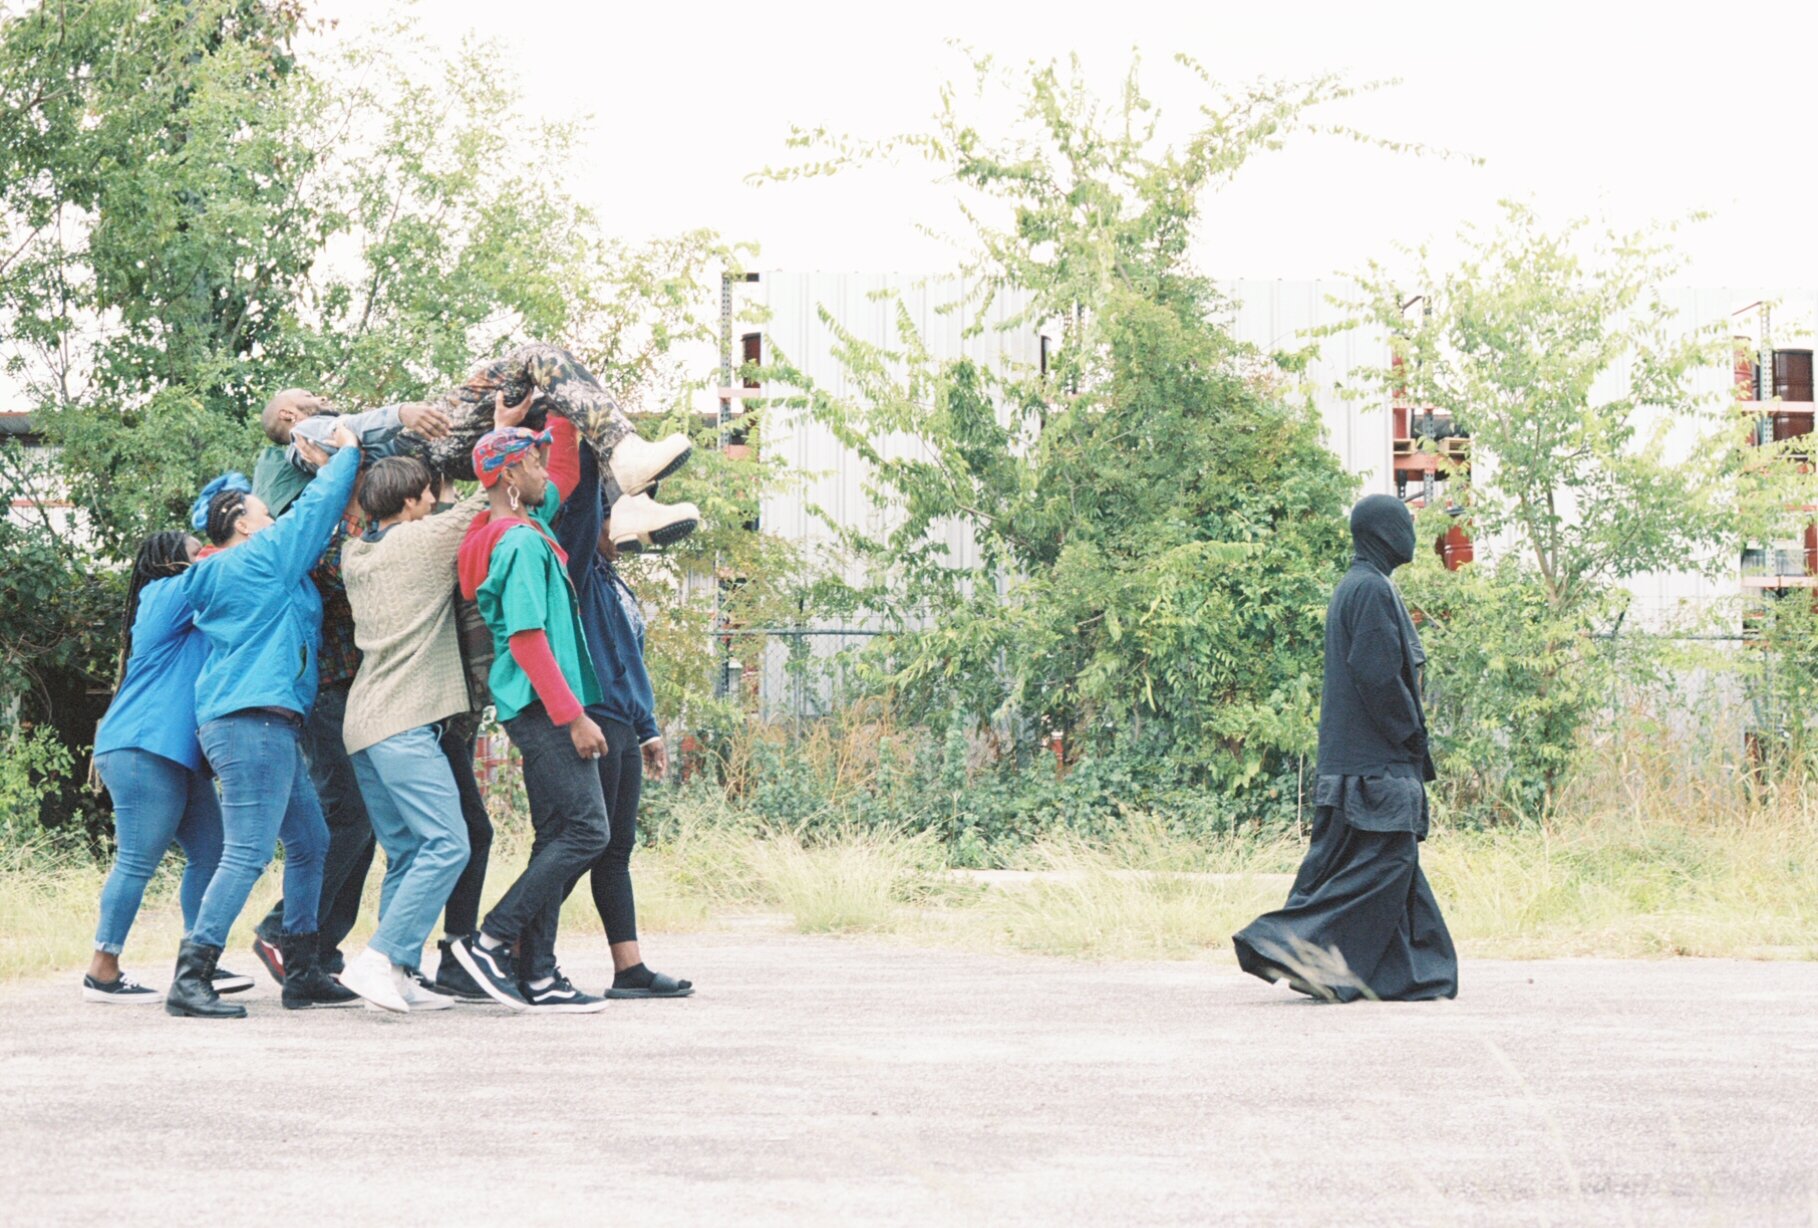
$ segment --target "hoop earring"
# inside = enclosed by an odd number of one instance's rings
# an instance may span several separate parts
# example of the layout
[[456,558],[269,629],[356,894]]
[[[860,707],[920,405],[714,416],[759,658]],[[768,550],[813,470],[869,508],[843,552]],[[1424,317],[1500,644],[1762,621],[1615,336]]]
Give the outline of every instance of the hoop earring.
[[508,503],[511,510],[515,512],[519,509],[520,501],[519,493],[514,485],[508,488]]

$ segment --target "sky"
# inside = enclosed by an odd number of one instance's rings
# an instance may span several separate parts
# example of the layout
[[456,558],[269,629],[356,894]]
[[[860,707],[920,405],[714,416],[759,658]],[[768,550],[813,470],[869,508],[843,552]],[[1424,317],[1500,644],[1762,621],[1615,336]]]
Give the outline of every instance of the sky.
[[[1087,78],[1113,91],[1140,52],[1145,86],[1167,114],[1189,116],[1202,87],[1172,60],[1186,52],[1224,83],[1338,72],[1355,81],[1399,82],[1331,109],[1326,117],[1379,136],[1449,149],[1481,159],[1408,156],[1319,136],[1261,156],[1209,199],[1197,245],[1202,268],[1213,276],[1306,279],[1346,274],[1372,258],[1395,263],[1396,244],[1430,243],[1443,259],[1461,223],[1492,221],[1500,198],[1529,200],[1551,220],[1589,214],[1623,227],[1710,212],[1682,233],[1686,283],[1704,286],[1818,287],[1812,60],[1818,45],[1818,4],[1758,3],[1739,10],[1619,3],[1197,3],[1112,0],[1034,4],[922,0],[914,5],[573,3],[556,0],[435,0],[418,8],[431,39],[451,47],[467,36],[497,41],[534,114],[591,121],[572,184],[613,233],[632,239],[703,225],[762,247],[753,268],[935,273],[956,263],[951,244],[921,232],[954,228],[953,194],[919,161],[802,183],[753,186],[751,172],[791,159],[784,143],[793,123],[870,137],[927,129],[942,81],[970,79],[962,43],[1008,66],[1080,55]],[[371,2],[316,0],[313,11],[339,20],[337,35],[357,34],[373,16]]]

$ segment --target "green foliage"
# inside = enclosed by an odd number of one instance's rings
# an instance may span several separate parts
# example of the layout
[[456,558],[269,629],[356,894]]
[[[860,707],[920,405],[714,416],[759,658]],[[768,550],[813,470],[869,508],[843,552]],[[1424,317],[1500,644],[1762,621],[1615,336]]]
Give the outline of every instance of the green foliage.
[[[1147,780],[1176,779],[1254,794],[1313,746],[1321,609],[1345,550],[1341,513],[1355,486],[1321,442],[1316,415],[1277,392],[1279,369],[1231,336],[1224,303],[1187,256],[1204,189],[1310,123],[1305,114],[1350,92],[1333,80],[1265,86],[1211,101],[1183,142],[1165,142],[1134,74],[1110,106],[1051,66],[1033,66],[1013,85],[1022,95],[1022,121],[1007,135],[972,127],[947,89],[933,131],[875,145],[798,133],[797,145],[831,149],[831,158],[773,176],[814,174],[906,149],[925,156],[942,176],[993,205],[969,210],[975,244],[965,267],[971,294],[949,309],[968,313],[975,332],[993,300],[1011,300],[1010,327],[1059,333],[1050,370],[987,371],[966,360],[934,361],[901,308],[895,347],[868,345],[828,316],[854,395],[836,397],[781,361],[770,377],[804,392],[795,402],[871,464],[873,495],[889,526],[882,534],[841,533],[866,576],[849,600],[890,627],[870,654],[871,678],[925,727],[989,730],[998,756],[1023,764],[1054,729],[1064,733],[1068,758],[1085,764],[1105,755],[1148,765]],[[961,523],[976,545],[977,563],[953,560],[933,527]],[[882,441],[907,436],[919,446],[887,451]]]
[[[434,54],[406,21],[369,38],[330,40],[293,0],[63,0],[0,7],[0,355],[8,379],[55,450],[57,473],[23,473],[20,452],[0,477],[10,496],[69,496],[78,512],[70,521],[23,517],[0,533],[0,701],[25,696],[21,719],[55,720],[68,749],[83,752],[113,681],[118,589],[109,574],[147,532],[180,524],[197,489],[225,468],[249,470],[259,445],[258,409],[280,387],[308,386],[349,409],[416,399],[458,382],[476,361],[529,338],[559,340],[577,352],[627,405],[717,444],[684,406],[704,381],[687,356],[718,339],[718,272],[737,268],[747,251],[702,230],[632,244],[607,237],[566,186],[577,130],[528,116],[495,48],[471,44],[452,56]],[[777,466],[719,455],[708,445],[672,494],[700,502],[710,525],[682,550],[628,569],[656,583],[715,559],[749,580],[728,605],[765,619],[791,562],[775,541],[741,532]],[[705,632],[713,601],[695,598],[666,610],[652,634],[662,704],[671,713],[705,701],[710,681]],[[85,805],[71,784],[60,811]]]
[[[1456,269],[1437,274],[1421,255],[1417,284],[1428,289],[1422,312],[1406,313],[1404,284],[1374,264],[1360,280],[1359,316],[1389,332],[1396,363],[1360,373],[1376,395],[1449,410],[1471,436],[1474,460],[1467,521],[1486,561],[1453,575],[1433,566],[1417,568],[1405,584],[1410,603],[1432,617],[1433,719],[1446,775],[1464,781],[1464,797],[1497,813],[1543,814],[1557,799],[1580,755],[1583,734],[1608,707],[1618,683],[1646,660],[1646,627],[1624,654],[1609,651],[1600,637],[1616,634],[1627,604],[1623,581],[1651,572],[1708,569],[1728,562],[1712,550],[1734,532],[1732,460],[1711,401],[1694,391],[1694,372],[1718,359],[1723,342],[1714,331],[1677,318],[1662,289],[1679,263],[1658,233],[1590,235],[1581,221],[1552,232],[1526,207],[1509,204],[1495,232],[1466,231],[1467,255]],[[1431,541],[1449,522],[1439,508],[1420,517]]]

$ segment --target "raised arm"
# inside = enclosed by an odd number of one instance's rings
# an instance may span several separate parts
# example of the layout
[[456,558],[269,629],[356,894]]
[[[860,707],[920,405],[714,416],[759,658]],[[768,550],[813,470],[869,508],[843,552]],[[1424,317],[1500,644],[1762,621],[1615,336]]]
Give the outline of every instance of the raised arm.
[[285,516],[239,548],[249,550],[289,585],[300,581],[313,569],[342,517],[359,473],[360,453],[358,446],[343,446],[320,471]]
[[574,455],[575,463],[570,489],[574,493],[563,492],[562,512],[555,525],[555,537],[567,556],[570,577],[578,587],[592,563],[605,516],[596,455],[591,447],[578,446],[578,437],[575,426],[563,419],[551,417],[550,429],[555,438],[551,453],[551,471],[554,478],[555,459],[565,440],[576,445]]
[[483,492],[478,492],[454,504],[446,510],[419,520],[396,525],[388,532],[409,543],[413,552],[443,559],[452,574],[462,542],[475,517],[488,508],[488,496]]

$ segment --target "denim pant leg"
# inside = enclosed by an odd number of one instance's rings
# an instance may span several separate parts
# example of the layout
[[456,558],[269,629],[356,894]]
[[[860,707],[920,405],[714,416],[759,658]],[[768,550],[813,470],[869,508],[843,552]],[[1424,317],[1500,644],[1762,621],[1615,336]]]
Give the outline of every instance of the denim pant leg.
[[[305,725],[301,747],[329,834],[317,922],[324,952],[335,950],[354,926],[375,849],[371,824],[342,736],[348,684],[323,685]],[[275,940],[285,926],[286,901],[277,901],[258,927],[268,939]]]
[[141,904],[144,891],[182,822],[188,801],[190,772],[183,765],[141,749],[121,749],[97,755],[96,765],[112,801],[115,815],[116,859],[101,892],[95,949],[119,955]]
[[284,825],[300,776],[307,787],[298,744],[300,730],[295,723],[264,713],[236,713],[204,723],[197,731],[205,754],[220,780],[224,844],[221,861],[202,898],[191,937],[197,944],[222,948],[255,883],[273,855],[280,828]]
[[458,717],[445,727],[441,742],[458,791],[470,849],[468,861],[450,893],[445,914],[445,931],[454,935],[468,934],[478,928],[479,908],[489,861],[493,830],[473,767],[475,749],[471,721]]
[[541,847],[534,848],[529,864],[481,926],[487,934],[508,942],[521,941],[520,971],[526,981],[553,975],[555,923],[563,899],[571,883],[605,851],[609,827],[596,764],[578,757],[566,730],[551,723],[540,703],[506,722],[507,733],[520,752],[532,822]]
[[330,846],[330,835],[299,744],[294,751],[294,769],[291,788],[279,834],[285,850],[284,880],[284,927],[287,934],[316,934],[323,890],[324,863]]
[[319,916],[322,949],[337,948],[355,924],[375,849],[373,829],[342,737],[348,691],[346,684],[323,687],[307,726],[304,748],[329,835]]
[[179,899],[186,933],[193,929],[202,896],[220,861],[223,845],[222,818],[214,780],[210,774],[200,769],[189,772],[188,804],[175,833],[176,840],[185,853],[186,863],[180,886]]
[[420,966],[421,954],[469,853],[466,830],[453,777],[435,726],[424,726],[393,736],[353,756],[377,834],[391,864],[386,880],[387,896],[371,946],[397,964],[413,968]]

